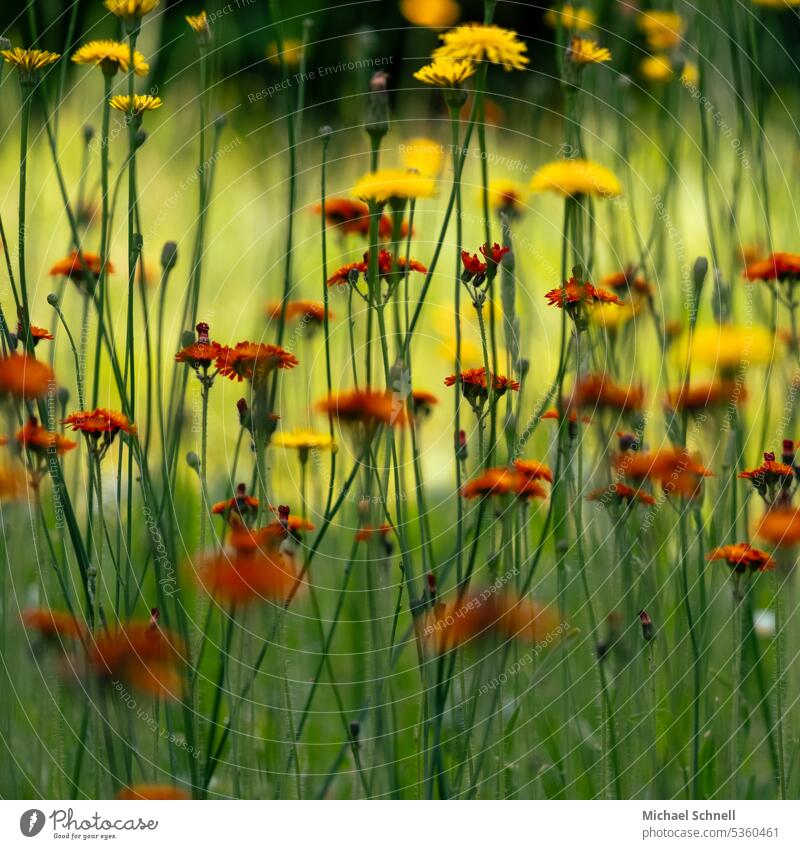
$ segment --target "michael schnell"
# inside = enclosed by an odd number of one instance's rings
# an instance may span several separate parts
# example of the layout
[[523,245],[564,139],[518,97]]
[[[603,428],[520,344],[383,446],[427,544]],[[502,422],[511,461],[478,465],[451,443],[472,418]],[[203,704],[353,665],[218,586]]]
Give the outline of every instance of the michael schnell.
[[736,817],[736,813],[734,808],[726,811],[692,810],[674,811],[653,809],[643,811],[642,815],[644,821],[686,821],[690,820],[699,821],[735,821]]

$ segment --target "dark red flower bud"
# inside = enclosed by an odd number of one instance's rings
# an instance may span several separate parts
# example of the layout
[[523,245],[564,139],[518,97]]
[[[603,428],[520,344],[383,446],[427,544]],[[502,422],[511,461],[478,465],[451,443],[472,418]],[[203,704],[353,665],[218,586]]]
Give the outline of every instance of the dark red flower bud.
[[642,630],[643,639],[647,642],[651,641],[654,637],[654,626],[651,619],[645,610],[641,610],[639,613],[639,617]]
[[210,340],[209,339],[209,324],[205,322],[200,322],[196,325],[196,329],[198,336],[197,341],[202,344],[208,344]]

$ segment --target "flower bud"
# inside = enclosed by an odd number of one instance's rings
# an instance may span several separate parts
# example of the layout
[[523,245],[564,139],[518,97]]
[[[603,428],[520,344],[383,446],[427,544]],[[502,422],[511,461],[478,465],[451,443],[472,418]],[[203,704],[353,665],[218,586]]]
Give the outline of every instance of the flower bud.
[[186,461],[187,465],[195,471],[199,473],[201,469],[201,463],[200,458],[197,453],[193,451],[189,451],[186,456]]
[[639,618],[641,625],[643,638],[646,642],[650,642],[655,637],[653,622],[645,610],[641,610],[639,613]]
[[389,132],[389,99],[387,87],[388,81],[388,75],[383,71],[376,71],[371,77],[365,112],[365,120],[364,125],[367,132],[374,140],[379,140]]
[[178,256],[177,243],[173,241],[168,241],[163,245],[161,256],[161,265],[164,270],[168,271],[173,269],[177,261]]

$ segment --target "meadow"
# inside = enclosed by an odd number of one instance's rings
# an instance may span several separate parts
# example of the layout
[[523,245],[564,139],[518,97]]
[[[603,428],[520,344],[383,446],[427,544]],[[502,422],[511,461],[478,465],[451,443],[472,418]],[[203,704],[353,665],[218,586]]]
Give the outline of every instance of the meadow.
[[800,794],[800,618],[797,589],[800,353],[796,61],[791,57],[800,6],[795,0],[629,1],[541,4],[431,0],[292,8],[275,0],[166,8],[156,0],[88,0],[62,5],[37,0],[9,21],[2,41],[0,186],[0,510],[3,563],[0,609],[0,797],[70,799],[790,799]]

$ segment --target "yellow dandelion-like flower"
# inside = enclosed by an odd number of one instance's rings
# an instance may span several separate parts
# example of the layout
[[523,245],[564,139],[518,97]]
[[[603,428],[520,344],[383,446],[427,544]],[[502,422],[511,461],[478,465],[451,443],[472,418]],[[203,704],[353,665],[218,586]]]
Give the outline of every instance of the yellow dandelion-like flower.
[[594,40],[575,36],[572,39],[568,48],[567,55],[568,60],[575,65],[582,66],[594,63],[603,63],[611,61],[612,55],[609,49],[601,47]]
[[336,443],[330,435],[306,429],[297,429],[289,432],[279,431],[273,436],[272,443],[276,447],[301,451],[320,450],[336,450]]
[[452,30],[439,36],[443,44],[434,51],[433,57],[467,60],[474,62],[486,61],[503,66],[506,71],[523,70],[529,59],[524,55],[527,51],[527,46],[517,38],[517,32],[492,25],[471,23],[459,26]]
[[678,13],[666,11],[649,11],[640,14],[638,20],[639,29],[644,33],[650,47],[655,50],[668,50],[676,46],[681,42],[686,26],[684,18]]
[[[674,71],[671,59],[666,54],[659,54],[644,58],[640,65],[640,75],[649,82],[660,83],[667,83],[672,81],[674,77]],[[695,85],[699,82],[699,72],[697,67],[694,63],[686,62],[683,67],[681,74],[681,81],[684,86]]]
[[[135,117],[139,117],[148,111],[153,111],[162,107],[163,102],[160,97],[149,95],[134,95],[133,113]],[[116,95],[109,100],[109,105],[113,108],[121,112],[130,113],[130,97],[127,95]]]
[[393,198],[402,199],[412,199],[432,197],[435,192],[435,183],[431,178],[422,174],[395,169],[384,169],[364,175],[359,179],[352,191],[353,196],[365,201],[372,201],[379,204],[383,204]]
[[[490,207],[496,211],[502,210],[511,211],[520,214],[525,210],[528,191],[527,187],[510,179],[497,178],[490,180],[488,191]],[[482,200],[482,192],[479,192],[477,198],[479,204]]]
[[[127,72],[129,68],[130,50],[129,46],[121,42],[109,39],[91,41],[79,48],[71,57],[72,61],[79,64],[100,66],[104,73],[112,75],[119,70]],[[134,50],[134,73],[139,76],[145,76],[149,71],[149,65],[140,51]]]
[[128,20],[134,20],[139,19],[153,10],[159,5],[159,0],[105,0],[104,5],[107,10],[116,16]]
[[531,190],[535,192],[552,191],[565,196],[590,195],[609,198],[619,196],[622,192],[620,183],[611,171],[598,163],[584,159],[568,159],[554,161],[543,166],[534,174],[531,183]]
[[295,68],[299,66],[302,57],[303,49],[303,44],[301,40],[293,38],[288,38],[283,40],[283,48],[282,55],[279,51],[276,43],[272,42],[268,45],[266,55],[267,60],[272,64],[279,67],[281,63],[281,54],[286,65],[289,67]]
[[459,4],[453,0],[401,0],[400,5],[401,14],[411,23],[415,25],[432,29],[441,29],[453,26],[460,17],[461,11]]
[[203,10],[197,15],[192,16],[190,15],[185,16],[185,20],[192,30],[197,33],[202,33],[208,30],[209,26],[206,12]]
[[723,371],[737,369],[741,364],[754,365],[762,365],[769,362],[773,355],[773,342],[771,334],[765,329],[755,326],[751,327],[728,325],[710,325],[697,328],[694,332],[689,352],[689,339],[685,336],[675,349],[679,361],[685,361],[688,351],[692,363],[718,369]]
[[580,31],[584,31],[593,27],[596,20],[595,14],[591,10],[581,7],[576,7],[566,4],[560,8],[552,8],[545,15],[545,22],[553,29],[557,28],[559,25],[565,29]]
[[404,142],[401,146],[402,162],[405,168],[415,170],[426,176],[435,177],[440,173],[444,156],[444,146],[439,142],[430,138],[416,137]]
[[56,62],[60,55],[49,51],[34,49],[25,49],[17,47],[1,51],[1,55],[7,63],[17,68],[21,75],[31,77],[42,69]]
[[475,74],[475,65],[469,61],[439,57],[435,57],[430,64],[424,66],[413,74],[414,78],[430,85],[451,88],[458,86]]

